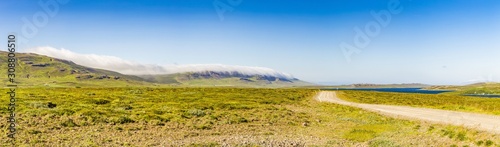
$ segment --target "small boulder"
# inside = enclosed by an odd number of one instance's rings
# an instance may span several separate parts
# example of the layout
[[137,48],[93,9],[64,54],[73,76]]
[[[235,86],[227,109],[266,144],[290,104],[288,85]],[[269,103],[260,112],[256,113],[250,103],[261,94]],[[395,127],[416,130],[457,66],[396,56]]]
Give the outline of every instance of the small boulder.
[[55,108],[57,105],[51,102],[49,102],[48,105],[49,108]]

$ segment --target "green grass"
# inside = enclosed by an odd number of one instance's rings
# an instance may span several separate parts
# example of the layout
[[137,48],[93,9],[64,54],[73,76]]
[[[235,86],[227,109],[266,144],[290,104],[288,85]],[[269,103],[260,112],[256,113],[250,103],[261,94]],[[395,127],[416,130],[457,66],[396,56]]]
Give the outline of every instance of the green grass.
[[[18,89],[20,99],[21,97],[19,112],[27,115],[40,113],[60,116],[67,115],[82,115],[83,119],[97,118],[103,121],[109,121],[115,118],[120,118],[126,116],[134,120],[147,122],[153,120],[181,120],[185,118],[208,117],[216,119],[220,119],[224,113],[219,112],[231,111],[231,114],[237,114],[234,119],[239,119],[246,116],[250,120],[254,114],[249,114],[247,110],[258,109],[268,111],[272,111],[281,105],[290,104],[295,100],[310,96],[310,92],[303,90],[245,89],[233,89],[215,88],[211,89],[197,88],[177,88],[173,89],[151,88],[29,88],[27,89]],[[50,109],[43,105],[49,102],[57,104],[57,108]],[[274,121],[281,121],[268,116],[268,119]],[[228,119],[233,119],[230,114]],[[283,114],[273,114],[276,115],[285,115]],[[268,114],[264,112],[261,114]]]
[[[77,145],[82,146],[159,146],[166,145],[195,146],[221,146],[225,144],[236,146],[288,146],[292,145],[323,146],[357,146],[361,145],[376,146],[442,146],[452,144],[462,145],[487,144],[498,145],[500,138],[491,134],[457,127],[431,124],[425,122],[401,120],[388,117],[356,108],[326,103],[321,103],[311,98],[319,91],[307,89],[265,89],[243,88],[128,88],[18,88],[18,108],[17,108],[19,131],[17,143],[21,146],[45,146],[57,144],[63,146]],[[0,99],[0,110],[2,119],[7,116],[7,96]],[[0,133],[6,134],[6,123],[2,121]],[[47,108],[47,102],[58,104],[56,108]],[[4,137],[0,141],[5,146],[8,140]],[[5,88],[1,92],[6,93]]]
[[489,114],[500,115],[500,99],[490,98],[471,97],[452,94],[422,94],[400,93],[381,92],[361,91],[339,91],[339,96],[343,99],[354,102],[362,103],[377,104],[400,105],[432,108],[467,112],[471,112]]

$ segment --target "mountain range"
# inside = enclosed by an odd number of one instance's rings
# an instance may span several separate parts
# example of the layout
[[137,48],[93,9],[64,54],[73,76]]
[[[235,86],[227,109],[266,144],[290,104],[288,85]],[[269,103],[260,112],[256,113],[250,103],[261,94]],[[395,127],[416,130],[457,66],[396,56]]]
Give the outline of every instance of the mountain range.
[[[177,73],[161,74],[125,74],[111,70],[89,67],[77,64],[72,61],[31,53],[16,53],[17,62],[16,73],[16,84],[22,86],[37,86],[60,87],[66,87],[109,86],[113,87],[134,86],[226,86],[249,87],[281,87],[302,86],[315,85],[310,83],[302,81],[287,74],[277,72],[260,70],[255,68],[238,66],[237,68],[225,66],[201,65],[196,65],[192,71],[185,70]],[[0,68],[7,69],[7,52],[0,51]],[[2,81],[4,85],[8,82],[5,77]]]

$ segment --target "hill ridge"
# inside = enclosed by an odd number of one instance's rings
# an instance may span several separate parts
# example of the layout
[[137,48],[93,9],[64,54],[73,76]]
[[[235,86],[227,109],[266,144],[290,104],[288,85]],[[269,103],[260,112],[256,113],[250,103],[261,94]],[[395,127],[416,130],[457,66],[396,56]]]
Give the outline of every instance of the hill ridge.
[[[163,84],[172,85],[183,85],[187,86],[206,85],[215,85],[213,83],[223,83],[226,85],[240,86],[242,85],[249,86],[256,85],[254,86],[276,85],[285,86],[307,84],[295,78],[292,78],[269,75],[247,74],[237,71],[211,71],[187,72],[170,74],[132,75],[104,69],[94,68],[80,65],[70,60],[61,59],[34,53],[16,53],[17,62],[16,73],[17,84],[24,86],[52,86],[56,87],[75,86],[130,86],[153,85]],[[0,68],[7,68],[7,52],[0,50]],[[3,79],[4,85],[7,81]]]

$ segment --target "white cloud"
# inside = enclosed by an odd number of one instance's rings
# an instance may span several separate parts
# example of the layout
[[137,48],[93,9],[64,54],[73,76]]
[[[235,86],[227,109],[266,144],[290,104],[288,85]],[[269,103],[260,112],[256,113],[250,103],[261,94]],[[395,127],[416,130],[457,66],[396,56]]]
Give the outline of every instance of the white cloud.
[[137,75],[154,74],[167,74],[189,72],[201,72],[205,71],[228,72],[238,72],[242,74],[249,75],[264,75],[280,77],[285,78],[293,78],[293,76],[289,74],[276,71],[272,69],[263,67],[257,67],[239,66],[216,64],[201,64],[179,65],[160,65],[142,64],[122,59],[118,57],[92,54],[81,54],[73,52],[69,50],[63,49],[58,49],[51,47],[39,47],[35,48],[30,48],[27,52],[39,54],[61,59],[68,60],[72,61],[77,64],[90,67],[95,68],[105,69],[118,72],[125,74]]

